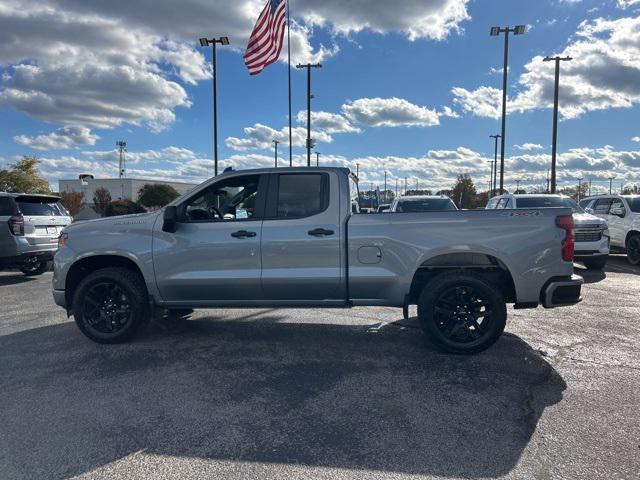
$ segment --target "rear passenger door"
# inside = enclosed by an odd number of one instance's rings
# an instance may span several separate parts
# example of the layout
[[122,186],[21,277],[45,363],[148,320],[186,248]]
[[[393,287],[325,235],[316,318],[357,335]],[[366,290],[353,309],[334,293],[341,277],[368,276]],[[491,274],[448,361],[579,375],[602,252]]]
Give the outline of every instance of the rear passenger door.
[[[625,218],[627,214],[625,204],[621,198],[613,198],[610,207],[608,217],[608,223],[611,241],[612,244],[619,247],[624,247],[626,238],[626,222]],[[621,215],[614,215],[612,211],[622,211]]]
[[262,288],[265,299],[270,300],[310,301],[337,300],[342,298],[341,238],[339,181],[337,175],[326,172],[286,173],[270,175],[265,218],[262,227]]

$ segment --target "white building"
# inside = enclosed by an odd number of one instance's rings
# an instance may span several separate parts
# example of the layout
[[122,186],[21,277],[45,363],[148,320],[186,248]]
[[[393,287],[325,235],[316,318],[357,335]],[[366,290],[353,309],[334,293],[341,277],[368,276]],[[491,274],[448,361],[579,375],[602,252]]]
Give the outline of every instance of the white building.
[[100,217],[93,209],[93,198],[96,190],[100,188],[104,188],[108,190],[113,200],[123,199],[137,201],[140,189],[146,184],[164,184],[172,186],[181,195],[187,193],[198,184],[179,182],[150,180],[146,179],[122,178],[96,179],[89,175],[80,175],[80,178],[71,180],[59,180],[59,192],[80,192],[84,194],[84,199],[85,205],[81,212],[73,218],[77,220],[83,220]]

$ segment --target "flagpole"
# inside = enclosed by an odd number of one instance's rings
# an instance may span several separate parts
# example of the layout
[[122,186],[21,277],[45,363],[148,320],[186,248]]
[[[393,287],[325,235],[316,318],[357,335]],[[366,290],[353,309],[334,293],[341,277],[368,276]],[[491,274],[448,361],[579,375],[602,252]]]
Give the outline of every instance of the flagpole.
[[290,27],[290,0],[286,0],[287,2],[287,25],[288,47],[288,97],[289,139],[289,158],[290,168],[292,165],[292,103],[291,80],[291,50]]

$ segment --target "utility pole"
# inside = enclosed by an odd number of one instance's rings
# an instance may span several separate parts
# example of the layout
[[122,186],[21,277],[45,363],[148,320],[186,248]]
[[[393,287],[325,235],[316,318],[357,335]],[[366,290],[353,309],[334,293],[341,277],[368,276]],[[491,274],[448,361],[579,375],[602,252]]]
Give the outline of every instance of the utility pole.
[[589,196],[591,196],[591,192],[592,180],[593,179],[589,178],[589,183],[588,190]]
[[281,142],[277,140],[273,140],[272,143],[274,144],[275,150],[274,156],[275,158],[275,168],[278,168],[278,144]]
[[356,178],[357,176],[359,180],[359,163],[356,163]]
[[577,197],[577,201],[580,202],[581,197],[581,193],[582,177],[581,177],[579,178],[578,179],[578,184]]
[[546,62],[553,61],[555,62],[555,76],[554,99],[553,124],[552,141],[551,188],[551,192],[552,194],[556,192],[556,164],[557,142],[558,105],[559,95],[559,84],[560,62],[563,61],[571,61],[572,57],[566,56],[568,57],[547,57],[542,60]]
[[122,140],[119,140],[115,142],[119,152],[119,178],[126,177],[126,172],[124,152],[126,151],[126,142]]
[[300,64],[296,65],[297,69],[307,68],[307,139],[306,143],[307,153],[307,166],[310,167],[311,165],[311,150],[315,145],[315,141],[311,137],[311,101],[313,97],[311,90],[311,68],[320,68],[323,66],[319,63],[313,64],[310,63],[306,64]]
[[514,33],[514,35],[519,35],[524,34],[526,29],[525,25],[518,25],[513,28],[507,27],[492,27],[490,31],[490,36],[497,36],[502,33],[505,33],[503,72],[503,87],[502,110],[501,133],[501,151],[500,174],[500,194],[502,194],[504,190],[504,165],[505,145],[506,123],[507,82],[508,70],[508,47],[509,33]]
[[206,38],[200,38],[199,40],[202,47],[212,46],[212,87],[213,105],[214,127],[214,176],[218,176],[218,125],[217,102],[217,64],[216,45],[219,43],[224,46],[229,45],[229,37],[223,36],[218,39],[214,38],[210,39]]
[[398,196],[398,178],[394,179],[396,180],[395,193],[395,198],[399,197]]
[[316,152],[318,151],[314,152],[316,153],[316,167],[319,167],[319,162],[320,152]]
[[516,195],[520,189],[519,188],[520,180],[518,180],[520,179],[516,180],[517,185],[516,192],[515,191]]
[[407,193],[407,180],[408,180],[406,176],[405,175],[405,180],[404,195],[408,194]]
[[495,140],[494,151],[494,160],[493,177],[492,194],[495,194],[495,192],[497,185],[497,161],[498,143],[498,139],[502,137],[499,133],[495,135],[490,135],[490,138],[492,138]]
[[610,177],[609,180],[610,181],[609,194],[610,196],[612,193],[612,183],[615,178],[616,177]]

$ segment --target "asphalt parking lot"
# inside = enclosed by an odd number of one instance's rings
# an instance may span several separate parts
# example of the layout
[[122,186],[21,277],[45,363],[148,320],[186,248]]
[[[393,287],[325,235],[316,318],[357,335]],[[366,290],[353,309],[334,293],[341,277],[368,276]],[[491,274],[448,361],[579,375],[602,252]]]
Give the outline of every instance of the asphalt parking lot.
[[0,272],[0,479],[119,478],[312,479],[489,478],[638,479],[640,475],[640,269],[631,267],[622,256],[612,259],[605,274],[594,274],[575,267],[586,279],[583,304],[568,308],[511,311],[506,335],[491,349],[471,358],[442,354],[425,345],[414,319],[403,321],[400,309],[360,308],[349,310],[203,310],[172,330],[155,323],[131,344],[111,346],[97,345],[87,340],[53,303],[50,292],[51,273],[33,279],[16,272]]

